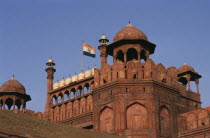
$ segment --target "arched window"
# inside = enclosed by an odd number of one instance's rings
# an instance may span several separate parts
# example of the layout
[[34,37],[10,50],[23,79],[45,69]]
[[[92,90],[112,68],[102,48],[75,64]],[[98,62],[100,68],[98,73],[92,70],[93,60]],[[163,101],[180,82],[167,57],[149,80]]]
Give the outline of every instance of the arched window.
[[72,99],[76,97],[75,95],[76,91],[74,87],[72,90],[71,88],[70,97]]
[[21,107],[21,101],[22,100],[18,99],[15,101],[15,105],[18,107],[15,109],[19,109],[20,111]]
[[84,87],[84,94],[85,94],[89,93],[90,89],[89,91],[89,84],[87,82]]
[[116,60],[120,60],[120,61],[124,62],[124,52],[123,54],[122,50],[119,50],[116,55]]
[[10,110],[11,110],[11,108],[13,104],[13,100],[11,98],[7,98],[5,102],[6,106],[7,104],[7,109]]
[[69,91],[65,91],[64,96],[64,101],[67,101],[69,98]]
[[57,99],[55,95],[52,97],[52,103],[54,106],[57,102]]
[[134,59],[138,60],[138,54],[136,50],[137,49],[131,48],[129,50],[128,48],[126,55],[127,53],[127,62],[133,60]]
[[58,103],[64,102],[63,101],[63,96],[61,92],[58,96]]
[[77,90],[77,95],[75,96],[81,96],[83,94],[82,87],[83,86],[79,86]]

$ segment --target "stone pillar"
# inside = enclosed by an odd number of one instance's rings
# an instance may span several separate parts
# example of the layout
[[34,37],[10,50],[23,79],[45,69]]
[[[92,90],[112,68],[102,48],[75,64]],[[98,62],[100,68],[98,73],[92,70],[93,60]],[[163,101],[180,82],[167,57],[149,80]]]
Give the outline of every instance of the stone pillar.
[[188,83],[187,82],[188,86],[188,91],[191,91],[190,84],[190,76],[191,78],[190,74],[187,74],[186,78]]
[[199,90],[199,79],[197,79],[195,80],[197,92],[199,94],[200,93]]
[[127,56],[125,50],[124,52],[124,62],[126,65],[127,61]]

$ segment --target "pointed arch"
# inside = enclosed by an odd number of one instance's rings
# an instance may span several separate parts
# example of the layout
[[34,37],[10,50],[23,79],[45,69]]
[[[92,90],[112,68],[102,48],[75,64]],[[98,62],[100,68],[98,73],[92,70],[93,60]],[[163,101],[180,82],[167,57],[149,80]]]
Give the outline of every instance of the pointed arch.
[[61,93],[59,93],[58,98],[58,103],[64,102],[63,101],[63,94]]
[[187,128],[188,129],[192,129],[197,128],[197,115],[194,113],[189,113],[187,117],[186,118],[186,122],[187,126],[186,124]]
[[116,60],[120,60],[120,61],[124,62],[124,54],[122,50],[119,50],[116,54]]
[[67,101],[69,98],[69,91],[67,89],[64,94],[64,101]]
[[148,128],[148,115],[147,111],[145,107],[139,103],[136,102],[134,103],[129,106],[128,107],[126,111],[127,128],[129,130],[136,130]]
[[114,114],[113,109],[109,107],[105,107],[101,112],[100,115],[100,131],[105,132],[109,132],[114,130]]
[[159,110],[159,126],[161,131],[161,135],[163,136],[166,135],[166,132],[170,132],[170,114],[168,108],[165,106],[161,106]]
[[133,48],[129,48],[126,53],[127,57],[127,62],[128,62],[134,59],[138,60],[138,54],[137,50]]
[[6,106],[7,104],[7,109],[10,110],[11,110],[11,108],[13,105],[13,99],[11,98],[7,98],[5,102]]

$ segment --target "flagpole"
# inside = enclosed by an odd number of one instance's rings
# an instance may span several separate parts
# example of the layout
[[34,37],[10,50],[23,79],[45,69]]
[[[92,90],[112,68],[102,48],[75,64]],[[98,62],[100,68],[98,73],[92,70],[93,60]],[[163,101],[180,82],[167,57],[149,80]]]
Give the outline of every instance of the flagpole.
[[84,41],[82,41],[82,61],[81,68],[81,72],[83,72],[84,63],[84,59],[83,48]]

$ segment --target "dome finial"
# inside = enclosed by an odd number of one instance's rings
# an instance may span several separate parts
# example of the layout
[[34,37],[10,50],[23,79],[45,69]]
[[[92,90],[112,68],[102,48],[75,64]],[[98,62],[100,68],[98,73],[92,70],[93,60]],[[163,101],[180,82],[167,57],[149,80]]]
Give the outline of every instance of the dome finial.
[[104,36],[104,32],[99,41],[101,44],[107,44],[109,41],[105,35]]
[[188,65],[185,61],[184,65]]
[[132,26],[130,19],[127,26]]
[[13,73],[11,80],[16,80],[14,75]]
[[55,64],[52,58],[53,57],[51,57],[46,64],[48,67],[53,67]]

